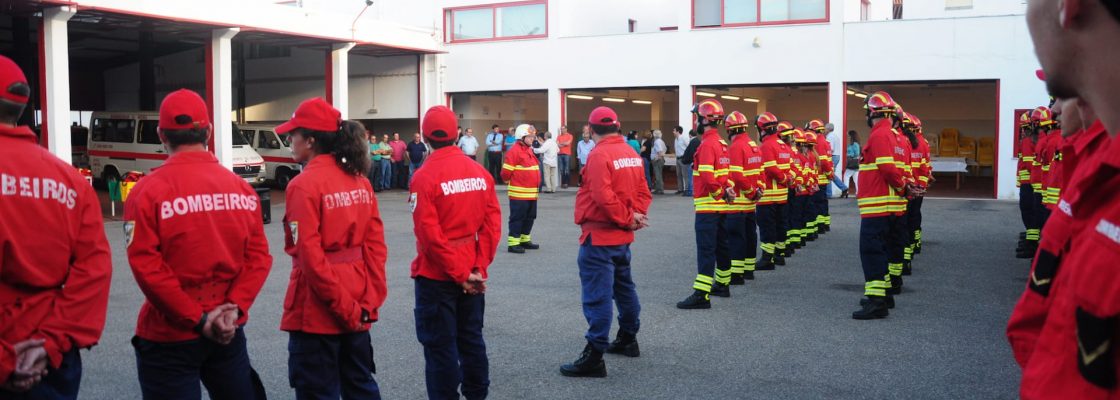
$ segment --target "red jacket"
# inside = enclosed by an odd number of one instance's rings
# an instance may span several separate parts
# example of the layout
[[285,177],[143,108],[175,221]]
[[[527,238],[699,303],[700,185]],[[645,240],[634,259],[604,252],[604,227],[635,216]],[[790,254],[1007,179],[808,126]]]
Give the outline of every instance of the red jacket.
[[502,166],[501,177],[507,184],[508,195],[511,200],[537,200],[539,187],[541,182],[540,166],[531,146],[525,145],[522,141],[518,141],[506,152]]
[[1028,135],[1020,139],[1019,150],[1018,156],[1019,160],[1017,170],[1018,174],[1017,185],[1030,184],[1031,178],[1031,173],[1032,165],[1035,160],[1034,140]]
[[912,174],[917,185],[923,188],[928,188],[930,179],[932,176],[932,168],[930,162],[930,148],[927,140],[921,135],[915,135],[919,145],[911,150],[910,156]]
[[[1043,228],[1038,254],[1035,258],[1028,280],[1027,288],[1020,297],[1013,311],[1007,326],[1007,336],[1016,360],[1022,368],[1026,368],[1052,304],[1055,292],[1062,290],[1063,279],[1059,279],[1061,271],[1058,267],[1058,263],[1068,251],[1073,234],[1077,229],[1069,204],[1073,202],[1079,202],[1083,193],[1074,188],[1078,187],[1071,181],[1067,186],[1071,188],[1061,193],[1061,204],[1052,215]],[[1107,136],[1099,121],[1088,130],[1075,133],[1064,151],[1069,159],[1087,159],[1098,153],[1107,143]],[[1084,180],[1088,175],[1083,169],[1076,179]]]
[[734,182],[735,188],[738,195],[732,206],[732,210],[741,213],[752,213],[756,211],[756,202],[746,199],[748,195],[756,190],[765,190],[765,184],[762,178],[762,158],[761,147],[746,133],[742,133],[733,138],[728,150],[730,159],[730,170],[729,179]]
[[1041,185],[1043,189],[1043,205],[1052,211],[1058,200],[1058,196],[1060,192],[1060,166],[1061,150],[1064,141],[1061,130],[1056,130],[1051,131],[1048,135],[1044,150],[1040,153],[1043,173]]
[[818,162],[817,157],[811,153],[806,152],[796,151],[791,158],[791,169],[794,173],[795,188],[797,196],[806,196],[810,195],[809,187],[816,184],[818,176],[814,168],[814,164]]
[[588,162],[581,173],[583,177],[583,184],[577,193],[574,217],[576,224],[581,226],[580,243],[584,243],[590,237],[592,246],[612,246],[630,244],[634,239],[634,231],[629,229],[634,213],[647,214],[652,198],[645,180],[642,160],[620,135],[612,135],[599,141],[588,156]]
[[825,134],[817,134],[816,139],[816,144],[815,149],[818,154],[818,185],[822,186],[830,184],[834,170],[833,155],[831,144]]
[[243,314],[237,324],[242,325],[248,320],[248,313],[271,269],[272,261],[263,229],[259,200],[255,191],[242,179],[221,165],[211,153],[202,150],[174,154],[136,185],[125,204],[126,237],[132,224],[127,256],[135,278],[146,298],[138,317],[136,336],[156,342],[176,342],[199,338],[193,330],[203,314],[225,303],[235,303]]
[[284,305],[281,330],[319,334],[336,334],[368,330],[371,324],[362,321],[362,311],[367,312],[371,321],[375,320],[387,293],[385,266],[387,255],[382,222],[379,215],[377,201],[367,178],[348,174],[338,167],[332,155],[320,155],[311,160],[300,174],[292,180],[286,191],[285,252],[293,257],[293,266]]
[[1029,177],[1030,175],[1029,181],[1035,194],[1040,196],[1042,188],[1041,182],[1042,182],[1041,154],[1046,136],[1039,133],[1036,138],[1032,140],[1032,161],[1028,164]]
[[1046,185],[1050,171],[1051,164],[1055,153],[1060,143],[1060,131],[1053,130],[1053,131],[1039,135],[1039,140],[1035,147],[1036,153],[1035,163],[1037,163],[1038,175],[1037,181],[1042,192],[1037,194],[1045,195],[1048,187]]
[[701,142],[694,155],[692,169],[693,167],[694,203],[696,213],[727,213],[731,212],[729,205],[723,200],[724,190],[732,185],[729,180],[730,164],[726,143],[721,138],[718,130],[708,127],[701,138]]
[[759,201],[759,205],[784,204],[788,201],[788,189],[787,182],[790,178],[790,169],[792,154],[792,149],[780,139],[778,134],[771,134],[762,139],[761,153],[763,162],[762,166],[763,172],[763,179],[765,186],[763,198]]
[[97,196],[87,181],[73,168],[38,145],[35,135],[28,127],[0,127],[0,263],[0,381],[7,381],[16,364],[16,355],[11,346],[31,338],[44,339],[51,366],[58,368],[63,354],[75,348],[88,348],[97,344],[105,324],[112,266]]
[[898,213],[899,201],[905,206],[905,200],[899,196],[906,183],[905,174],[897,157],[904,155],[905,151],[897,141],[897,135],[892,127],[890,119],[881,119],[873,127],[863,153],[860,165],[857,196],[858,207],[862,218],[879,217]]
[[429,279],[465,283],[470,273],[477,267],[485,278],[488,267],[493,261],[501,234],[501,211],[496,195],[493,178],[481,165],[465,155],[456,146],[448,146],[435,151],[413,176],[410,186],[410,202],[416,238],[417,256],[411,264],[411,278],[421,276]]
[[1028,399],[1037,398],[1120,399],[1116,383],[1120,376],[1116,367],[1120,360],[1120,352],[1116,351],[1115,344],[1120,335],[1120,271],[1116,267],[1116,260],[1120,255],[1120,204],[1115,201],[1120,191],[1120,140],[1112,139],[1090,161],[1082,165],[1069,189],[1082,194],[1079,198],[1068,198],[1065,209],[1073,218],[1073,239],[1067,252],[1059,262],[1062,289],[1051,293],[1052,303],[1044,325],[1023,374],[1021,396]]

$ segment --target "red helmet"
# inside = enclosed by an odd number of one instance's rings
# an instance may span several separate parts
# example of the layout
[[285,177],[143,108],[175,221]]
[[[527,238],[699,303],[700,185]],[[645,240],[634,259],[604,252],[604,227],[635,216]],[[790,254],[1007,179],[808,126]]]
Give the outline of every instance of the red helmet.
[[922,125],[920,119],[912,114],[906,112],[902,112],[900,121],[902,126],[905,128],[914,129],[921,129]]
[[694,109],[694,113],[695,113],[710,123],[717,124],[722,123],[724,116],[724,109],[721,103],[714,99],[707,99],[700,102]]
[[883,117],[896,115],[901,111],[901,107],[888,93],[880,91],[869,95],[866,100],[865,107],[869,117]]
[[750,125],[745,115],[738,111],[733,111],[727,115],[724,122],[728,128],[746,128]]
[[790,122],[786,121],[782,121],[777,123],[775,127],[775,131],[776,131],[782,136],[787,136],[795,134],[795,128]]
[[766,129],[778,123],[778,120],[775,115],[769,112],[764,112],[756,117],[756,126],[760,129]]
[[823,122],[817,119],[815,119],[806,123],[804,127],[805,131],[810,131],[818,133],[823,133],[825,126]]
[[1053,112],[1047,107],[1041,106],[1033,110],[1030,114],[1030,121],[1033,126],[1037,128],[1048,127],[1054,124]]
[[1031,128],[1032,124],[1031,119],[1031,112],[1025,112],[1020,115],[1019,121],[1020,127],[1019,125],[1020,130],[1025,130]]
[[817,143],[818,135],[815,133],[811,131],[807,131],[805,132],[806,140],[806,144],[810,146],[815,146]]

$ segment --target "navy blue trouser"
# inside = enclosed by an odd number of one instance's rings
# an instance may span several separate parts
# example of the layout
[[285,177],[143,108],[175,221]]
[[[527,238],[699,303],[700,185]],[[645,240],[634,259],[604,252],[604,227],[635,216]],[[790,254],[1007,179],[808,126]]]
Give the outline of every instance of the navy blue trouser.
[[1020,196],[1019,205],[1021,216],[1025,229],[1031,229],[1035,228],[1034,223],[1034,218],[1035,214],[1034,207],[1034,193],[1030,183],[1021,183],[1019,189]]
[[[731,264],[731,274],[742,274],[746,271],[753,271],[757,252],[757,234],[755,226],[755,213],[732,213],[725,216]],[[720,283],[724,283],[721,276]]]
[[596,246],[592,244],[593,238],[589,236],[581,245],[577,260],[581,282],[583,311],[589,327],[585,337],[592,346],[599,351],[603,351],[608,347],[613,313],[612,298],[619,314],[618,319],[620,330],[634,334],[638,333],[640,326],[639,314],[641,309],[635,285],[631,275],[631,255],[629,244],[613,246]]
[[414,280],[415,292],[415,305],[414,312],[417,339],[424,347],[426,388],[429,399],[458,399],[460,386],[465,399],[483,399],[487,397],[489,384],[489,365],[483,333],[485,301],[484,295],[470,295],[463,292],[463,287],[453,282],[439,281],[418,277]]
[[373,376],[376,372],[369,332],[365,331],[340,334],[314,334],[295,331],[289,333],[288,355],[289,385],[295,390],[296,400],[335,400],[341,398],[345,400],[370,399],[381,399],[379,387]]
[[1033,194],[1035,198],[1034,202],[1035,214],[1035,228],[1038,229],[1041,234],[1041,230],[1045,225],[1052,211],[1042,203],[1043,194],[1037,193]]
[[38,384],[28,391],[23,393],[12,393],[0,391],[0,398],[14,400],[70,400],[77,399],[79,390],[82,372],[82,364],[78,349],[76,348],[64,354],[59,368],[48,368],[48,374]]
[[767,205],[757,205],[757,223],[759,232],[759,236],[764,252],[771,254],[775,254],[775,249],[784,249],[786,237],[785,216],[789,204],[767,204]]
[[881,297],[886,295],[885,291],[887,283],[886,278],[888,271],[888,238],[892,225],[895,221],[895,217],[891,216],[862,218],[860,229],[860,254],[862,267],[865,280],[865,294],[869,296],[877,296]]
[[[725,272],[729,278],[731,261],[727,228],[727,214],[707,213],[696,213],[695,218],[695,230],[697,253],[697,280],[693,288],[710,293],[710,282],[701,282],[715,277],[715,272],[717,264],[721,273]],[[721,284],[726,282],[719,280]]]
[[826,188],[831,188],[831,185],[820,185],[818,191],[813,196],[816,207],[814,211],[814,216],[818,215],[827,217],[830,216],[829,205],[828,200],[830,196],[826,192]]
[[531,233],[537,213],[537,200],[520,200],[510,199],[509,204],[510,212],[508,226],[510,242],[510,246],[517,245],[514,242],[522,243],[531,241]]
[[160,343],[134,336],[132,343],[135,350],[139,381],[143,398],[164,400],[169,399],[196,400],[201,398],[200,379],[211,399],[265,399],[263,384],[251,366],[246,347],[247,341],[242,328],[238,328],[232,341],[225,346],[204,338],[178,342]]

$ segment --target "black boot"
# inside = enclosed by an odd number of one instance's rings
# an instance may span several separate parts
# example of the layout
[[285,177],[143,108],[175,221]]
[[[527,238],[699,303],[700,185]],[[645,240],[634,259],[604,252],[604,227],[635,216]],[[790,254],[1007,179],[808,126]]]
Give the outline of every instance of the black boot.
[[909,276],[912,274],[912,270],[911,261],[905,261],[903,264],[901,275],[905,276]]
[[[887,295],[883,298],[885,304],[888,309],[894,309],[895,305],[894,296]],[[867,305],[870,300],[866,297],[860,300],[860,306],[862,307]]]
[[745,284],[745,280],[744,275],[746,274],[740,273],[733,273],[731,277],[730,284],[731,285],[743,285]]
[[887,295],[897,295],[901,293],[901,289],[903,285],[903,280],[900,275],[891,275],[891,287],[887,291]]
[[605,364],[602,358],[603,353],[597,350],[588,342],[577,361],[570,364],[566,364],[561,367],[560,371],[563,376],[574,377],[606,377],[607,374]]
[[754,271],[745,271],[743,275],[743,278],[746,280],[753,280],[755,279],[754,275]]
[[521,247],[527,250],[536,250],[540,248],[540,246],[530,241],[526,241],[521,243],[520,246]]
[[830,224],[827,224],[823,225],[823,231],[826,232],[830,232]]
[[710,295],[720,297],[731,297],[729,286],[723,284],[715,283],[712,287]]
[[640,357],[640,351],[638,343],[636,340],[636,335],[624,331],[620,329],[617,334],[616,338],[608,347],[605,352],[609,354],[621,354],[630,357]]
[[840,198],[849,198],[849,189],[846,189],[841,192]]
[[866,320],[884,318],[890,314],[885,300],[880,297],[869,296],[865,301],[861,302],[861,309],[852,313],[852,318],[858,320]]
[[507,249],[508,253],[523,254],[525,253],[525,249],[520,246],[509,246]]
[[780,255],[774,255],[773,265],[780,266],[785,266],[786,262],[784,257]]
[[819,235],[816,233],[812,233],[806,237],[806,240],[810,241],[814,241],[818,239]]
[[755,269],[759,271],[770,271],[775,269],[776,257],[765,253],[756,266]]
[[1030,259],[1034,257],[1037,251],[1037,242],[1031,241],[1027,241],[1024,247],[1016,250],[1016,258],[1025,259]]
[[677,308],[682,309],[710,309],[711,305],[709,295],[706,293],[695,289],[692,294],[682,301],[677,303]]

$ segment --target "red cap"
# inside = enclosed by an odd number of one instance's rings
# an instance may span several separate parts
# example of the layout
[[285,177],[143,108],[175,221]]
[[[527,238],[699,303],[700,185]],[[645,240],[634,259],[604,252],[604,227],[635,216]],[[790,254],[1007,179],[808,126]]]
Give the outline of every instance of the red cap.
[[424,138],[434,141],[443,142],[457,139],[451,134],[456,131],[458,125],[456,115],[452,110],[445,106],[439,105],[430,108],[425,114],[422,121],[422,133]]
[[25,76],[22,70],[10,59],[4,56],[0,56],[0,99],[6,100],[21,104],[25,104],[29,101],[30,89]]
[[1046,76],[1044,70],[1040,69],[1039,69],[1037,70],[1036,71],[1036,76],[1038,79],[1042,81],[1046,81]]
[[306,100],[299,105],[289,121],[277,127],[275,133],[286,133],[298,127],[321,132],[334,132],[339,131],[341,122],[341,113],[322,98],[317,97]]
[[175,130],[205,128],[210,126],[207,106],[202,98],[195,92],[184,88],[168,94],[160,105],[158,128],[168,130]]
[[601,106],[594,109],[589,116],[589,125],[608,126],[620,126],[620,122],[616,113],[613,109],[605,106]]

